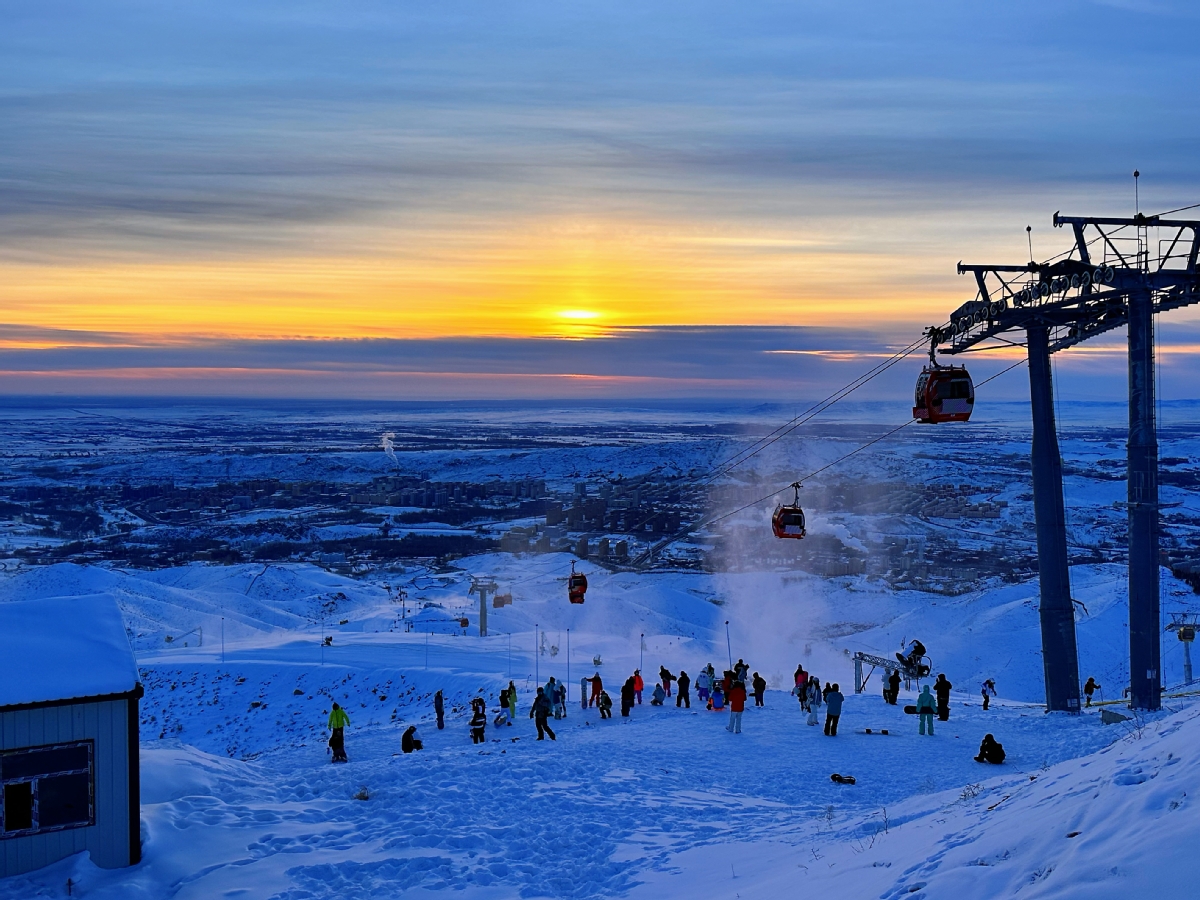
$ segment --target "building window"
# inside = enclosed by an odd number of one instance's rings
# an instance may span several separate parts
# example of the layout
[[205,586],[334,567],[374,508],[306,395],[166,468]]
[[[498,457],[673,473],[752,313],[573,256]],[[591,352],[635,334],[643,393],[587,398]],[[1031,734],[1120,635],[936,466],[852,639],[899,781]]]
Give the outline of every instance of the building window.
[[3,787],[3,806],[0,810],[0,839],[86,826],[95,824],[94,803],[94,745],[92,740],[0,752],[0,781]]

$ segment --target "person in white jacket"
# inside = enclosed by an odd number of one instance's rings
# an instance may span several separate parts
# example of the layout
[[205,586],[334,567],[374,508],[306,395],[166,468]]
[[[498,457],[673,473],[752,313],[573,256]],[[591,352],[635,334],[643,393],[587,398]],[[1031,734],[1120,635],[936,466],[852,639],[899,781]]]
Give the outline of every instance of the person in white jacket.
[[808,711],[807,724],[815,726],[819,723],[819,710],[823,702],[823,696],[819,681],[818,679],[810,677],[807,684],[808,698]]

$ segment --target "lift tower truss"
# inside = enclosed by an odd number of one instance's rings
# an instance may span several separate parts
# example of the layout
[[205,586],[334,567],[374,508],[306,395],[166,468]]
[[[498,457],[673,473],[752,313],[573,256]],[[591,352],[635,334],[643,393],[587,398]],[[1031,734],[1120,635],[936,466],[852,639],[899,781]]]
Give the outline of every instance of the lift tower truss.
[[1159,571],[1158,566],[1158,453],[1156,436],[1153,315],[1200,302],[1200,273],[1196,270],[1200,243],[1200,221],[1140,215],[1127,218],[1062,216],[1056,212],[1052,224],[1073,229],[1074,245],[1068,253],[1047,262],[1016,265],[958,265],[959,274],[972,273],[979,293],[952,313],[948,326],[930,328],[931,343],[947,354],[1023,346],[1028,352],[1033,426],[1032,463],[1040,584],[1040,612],[1047,701],[1050,710],[1079,711],[1079,684],[1073,605],[1070,594],[1061,465],[1055,427],[1050,355],[1125,325],[1128,330],[1129,434],[1127,452],[1129,543],[1129,618],[1131,707],[1159,709],[1161,696]]

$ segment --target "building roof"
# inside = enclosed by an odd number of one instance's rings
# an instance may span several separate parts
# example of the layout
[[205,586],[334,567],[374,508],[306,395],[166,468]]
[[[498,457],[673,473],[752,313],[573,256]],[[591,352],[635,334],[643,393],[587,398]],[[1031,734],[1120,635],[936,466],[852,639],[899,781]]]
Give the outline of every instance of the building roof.
[[138,681],[136,662],[128,641],[122,617],[115,601],[110,596],[95,595],[86,597],[27,600],[0,603],[0,707],[132,692]]

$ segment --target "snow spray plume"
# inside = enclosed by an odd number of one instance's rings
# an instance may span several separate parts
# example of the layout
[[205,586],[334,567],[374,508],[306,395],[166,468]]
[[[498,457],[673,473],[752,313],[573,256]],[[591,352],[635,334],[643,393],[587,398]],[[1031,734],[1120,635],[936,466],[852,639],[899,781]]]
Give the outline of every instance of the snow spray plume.
[[381,437],[381,445],[384,451],[387,455],[396,465],[398,470],[400,467],[394,449],[394,444],[395,434],[392,432],[384,432]]

